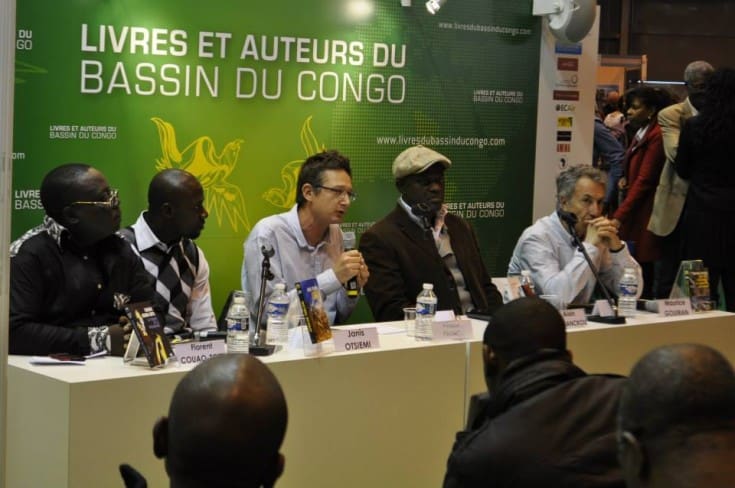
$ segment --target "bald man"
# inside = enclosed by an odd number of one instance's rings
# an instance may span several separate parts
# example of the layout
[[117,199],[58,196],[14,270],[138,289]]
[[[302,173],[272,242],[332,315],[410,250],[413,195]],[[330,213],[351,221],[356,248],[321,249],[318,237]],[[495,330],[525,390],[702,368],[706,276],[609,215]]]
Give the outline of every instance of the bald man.
[[203,252],[194,242],[203,230],[208,213],[204,205],[204,194],[201,184],[191,173],[178,169],[167,169],[154,176],[148,188],[148,210],[141,213],[135,224],[119,231],[140,258],[156,290],[155,303],[166,315],[166,333],[178,333],[184,330],[204,331],[216,329],[216,320],[212,308],[209,281],[209,266]]
[[538,298],[525,297],[512,301],[497,310],[488,324],[483,337],[483,362],[489,393],[489,401],[482,415],[469,429],[458,434],[447,464],[443,488],[517,487],[620,488],[624,485],[616,457],[615,429],[616,407],[625,378],[602,375],[589,375],[573,364],[571,354],[567,349],[565,323],[557,310],[547,302]]
[[[285,435],[288,414],[284,394],[277,380],[269,368],[251,355],[221,355],[205,361],[187,374],[175,390],[167,416],[158,420],[153,428],[154,454],[164,460],[171,488],[227,488],[236,486],[241,488],[272,487],[283,472],[285,460],[279,451]],[[145,486],[142,476],[127,465],[122,465],[121,470],[127,487]]]
[[696,487],[723,488],[735,486],[735,382],[735,374],[731,365],[719,352],[704,345],[681,344],[662,347],[649,352],[634,367],[621,398],[618,419],[619,458],[628,487],[673,488]]

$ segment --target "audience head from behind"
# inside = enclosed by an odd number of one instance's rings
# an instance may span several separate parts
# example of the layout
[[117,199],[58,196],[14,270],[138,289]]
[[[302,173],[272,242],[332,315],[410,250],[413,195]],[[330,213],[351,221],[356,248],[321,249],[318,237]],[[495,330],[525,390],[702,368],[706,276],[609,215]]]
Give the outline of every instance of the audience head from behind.
[[279,451],[285,435],[287,420],[287,407],[283,392],[276,378],[266,365],[251,355],[222,355],[210,359],[199,365],[187,374],[175,389],[167,417],[160,418],[154,427],[154,454],[163,459],[173,488],[216,487],[272,487],[284,469],[284,457]]
[[551,304],[537,297],[524,297],[509,302],[495,311],[488,323],[483,338],[483,364],[489,395],[474,396],[467,429],[458,433],[447,464],[443,488],[480,488],[488,486],[539,486],[581,488],[622,488],[624,484],[616,456],[615,425],[618,401],[625,378],[609,375],[590,375],[574,364],[567,345],[564,319]]
[[41,199],[46,215],[68,230],[72,240],[82,247],[91,246],[112,235],[119,229],[121,217],[117,192],[111,188],[105,176],[98,170],[85,163],[70,163],[53,168],[43,179],[40,191]]
[[698,60],[690,63],[686,66],[684,73],[684,80],[686,87],[688,98],[690,102],[697,110],[703,108],[704,96],[708,79],[714,70],[711,64],[705,61]]
[[483,361],[486,381],[490,391],[494,390],[502,380],[503,374],[513,362],[540,354],[548,353],[571,363],[571,353],[567,350],[565,324],[563,319],[557,310],[545,300],[533,297],[524,297],[512,301],[497,310],[486,327],[483,339]]
[[664,487],[669,488],[692,487],[722,488],[735,486],[735,376],[732,365],[717,351],[707,346],[690,344],[680,344],[657,348],[644,356],[635,364],[621,398],[618,416],[618,455],[628,487]]

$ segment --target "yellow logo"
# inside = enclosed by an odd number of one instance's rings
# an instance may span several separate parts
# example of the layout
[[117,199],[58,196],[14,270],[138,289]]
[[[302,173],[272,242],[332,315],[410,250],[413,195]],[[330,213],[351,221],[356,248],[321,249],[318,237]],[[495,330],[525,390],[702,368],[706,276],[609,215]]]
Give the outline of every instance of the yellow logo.
[[236,139],[225,144],[221,152],[217,153],[214,141],[208,136],[200,136],[182,150],[178,148],[174,126],[156,116],[151,119],[156,125],[158,130],[161,148],[161,157],[156,159],[156,171],[172,168],[176,168],[188,171],[198,178],[205,192],[205,206],[216,218],[218,225],[222,226],[222,220],[226,217],[232,229],[237,232],[241,226],[248,232],[251,227],[247,215],[244,198],[239,187],[227,181],[235,167],[239,156],[242,139]]

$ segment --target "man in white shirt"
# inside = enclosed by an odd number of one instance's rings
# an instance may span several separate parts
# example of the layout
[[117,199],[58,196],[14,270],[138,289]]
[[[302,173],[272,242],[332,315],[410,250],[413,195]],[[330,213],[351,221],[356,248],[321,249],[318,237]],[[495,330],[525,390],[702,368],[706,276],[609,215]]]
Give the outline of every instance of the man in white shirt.
[[356,279],[358,287],[362,288],[369,276],[368,268],[358,250],[344,250],[342,231],[339,226],[356,195],[353,190],[349,158],[331,149],[311,156],[301,166],[297,184],[296,204],[287,212],[267,217],[259,221],[251,231],[244,245],[244,257],[241,276],[243,290],[249,292],[251,314],[255,315],[258,309],[261,281],[262,249],[273,250],[274,254],[270,259],[270,268],[273,278],[266,283],[266,301],[272,292],[276,283],[284,283],[292,303],[296,296],[294,283],[316,277],[320,289],[324,294],[324,308],[331,324],[344,323],[352,312],[357,303],[359,297],[349,297],[344,286],[352,278]]
[[509,264],[508,274],[520,274],[523,269],[530,270],[537,294],[556,294],[565,304],[574,303],[581,304],[590,302],[597,282],[581,251],[575,245],[570,231],[571,221],[575,221],[574,229],[599,273],[601,284],[613,295],[616,291],[625,266],[637,269],[640,295],[643,285],[640,267],[630,254],[626,244],[618,237],[616,225],[601,214],[605,195],[605,178],[601,171],[588,165],[568,167],[557,176],[557,211],[546,217],[541,218],[523,232],[517,243]]
[[204,206],[204,194],[201,184],[192,174],[180,169],[167,169],[156,174],[149,185],[148,196],[148,210],[141,213],[135,224],[119,231],[140,257],[146,270],[154,281],[156,290],[155,301],[161,311],[166,313],[166,333],[175,333],[188,329],[199,331],[216,329],[216,320],[212,308],[209,281],[209,266],[203,252],[194,242],[203,229],[208,213]]

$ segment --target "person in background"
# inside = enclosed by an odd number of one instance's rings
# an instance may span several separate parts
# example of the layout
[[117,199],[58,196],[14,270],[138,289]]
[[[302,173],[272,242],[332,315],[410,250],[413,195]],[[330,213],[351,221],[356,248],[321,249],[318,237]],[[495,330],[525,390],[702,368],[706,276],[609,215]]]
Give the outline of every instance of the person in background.
[[604,124],[599,112],[595,114],[594,125],[593,150],[593,166],[598,167],[607,173],[607,186],[605,198],[605,205],[608,210],[617,207],[618,186],[618,182],[623,175],[623,162],[625,154],[625,149]]
[[438,301],[437,310],[452,309],[457,315],[474,310],[490,313],[502,304],[502,297],[493,283],[483,262],[475,233],[469,223],[460,217],[448,212],[444,202],[445,172],[452,164],[447,157],[427,147],[419,145],[410,147],[399,154],[393,162],[392,170],[397,188],[401,194],[394,210],[367,230],[362,236],[359,247],[369,265],[373,277],[364,290],[376,321],[402,320],[404,307],[414,307],[423,283],[432,283]]
[[330,150],[313,155],[306,159],[300,170],[297,185],[296,203],[290,211],[264,218],[255,225],[244,244],[244,257],[241,276],[243,289],[250,293],[250,309],[253,314],[258,310],[261,280],[262,248],[276,252],[270,259],[270,269],[275,278],[266,283],[266,298],[271,294],[276,283],[285,283],[290,298],[295,301],[296,293],[294,283],[316,277],[320,290],[325,294],[324,307],[331,324],[345,323],[357,303],[359,297],[349,297],[344,286],[348,280],[355,278],[360,289],[367,283],[370,272],[359,250],[344,250],[342,231],[338,228],[356,195],[353,190],[350,163],[348,158],[336,151]]
[[721,281],[725,296],[724,302],[728,311],[735,312],[735,225],[735,167],[732,163],[735,151],[735,69],[723,68],[714,72],[708,80],[701,111],[698,115],[686,121],[682,130],[675,162],[675,168],[678,175],[690,183],[682,218],[682,229],[686,259],[702,259],[709,272],[710,293],[714,300],[719,300],[719,286]]
[[629,122],[638,129],[626,152],[624,164],[624,177],[620,179],[618,184],[621,194],[618,207],[612,215],[613,222],[619,227],[620,238],[632,244],[632,254],[642,267],[644,281],[642,297],[647,298],[657,298],[661,293],[657,288],[658,280],[655,273],[654,264],[661,256],[661,239],[647,229],[653,207],[654,196],[665,161],[661,131],[657,121],[657,113],[671,103],[671,97],[666,91],[648,86],[639,86],[626,93],[627,114]]
[[556,309],[542,299],[525,297],[510,302],[497,310],[485,329],[483,340],[483,366],[490,397],[474,429],[459,432],[448,460],[443,488],[526,487],[609,488],[625,486],[617,461],[615,436],[617,405],[625,379],[618,376],[588,375],[573,363],[571,352],[567,350],[565,323]]
[[720,353],[706,346],[691,344],[679,344],[658,348],[648,353],[635,364],[621,396],[618,419],[618,453],[628,488],[729,488],[735,486],[735,376],[732,367]]
[[559,174],[556,181],[557,193],[557,210],[549,216],[541,218],[523,232],[514,249],[508,268],[508,274],[520,274],[522,270],[530,270],[537,294],[557,295],[564,304],[588,304],[592,298],[597,284],[594,275],[583,254],[573,243],[570,231],[573,222],[573,227],[598,271],[603,285],[611,294],[616,292],[625,267],[635,268],[641,283],[640,267],[630,254],[626,245],[618,236],[617,229],[610,220],[602,215],[603,204],[605,196],[605,178],[601,171],[588,165],[568,167]]
[[156,302],[160,309],[166,312],[165,328],[167,333],[177,333],[187,330],[216,330],[216,321],[212,308],[209,281],[209,266],[203,252],[194,242],[203,229],[208,213],[204,206],[204,194],[201,184],[191,173],[178,169],[167,169],[156,174],[151,181],[148,190],[148,210],[143,212],[132,226],[123,229],[119,232],[130,244],[134,252],[139,255],[156,291]]
[[662,254],[659,262],[660,270],[658,274],[659,282],[659,298],[669,297],[682,257],[682,237],[679,224],[688,188],[688,182],[677,175],[673,164],[677,153],[681,128],[686,120],[698,113],[698,109],[702,107],[706,83],[714,68],[705,61],[695,61],[687,65],[684,74],[684,79],[688,96],[683,102],[675,104],[661,110],[658,114],[658,121],[661,131],[666,161],[656,190],[651,217],[648,224],[648,230],[654,234],[662,237]]
[[53,353],[84,355],[106,351],[118,355],[122,354],[132,328],[124,313],[126,303],[152,300],[154,293],[142,264],[124,240],[114,233],[119,229],[121,215],[117,190],[112,189],[101,171],[82,163],[72,163],[53,168],[44,178],[39,192],[45,213],[43,224],[30,230],[10,245],[10,291],[9,354],[45,355]]
[[[175,389],[167,416],[158,419],[153,428],[153,449],[155,456],[164,460],[171,488],[228,488],[232,487],[255,488],[272,488],[284,470],[285,458],[279,451],[286,432],[288,414],[285,396],[277,379],[267,366],[251,355],[222,355],[208,359],[187,373]],[[147,483],[143,476],[126,463],[119,467],[127,488],[144,488]]]

